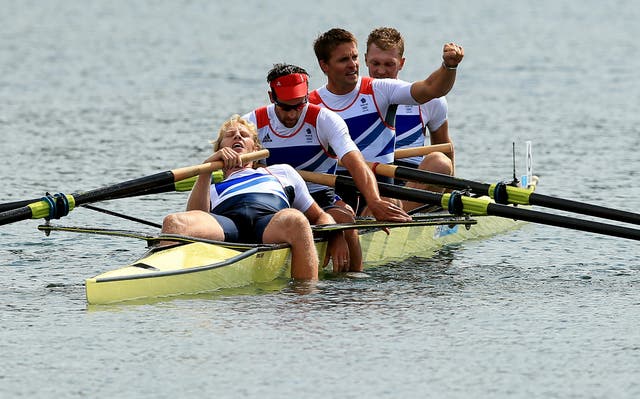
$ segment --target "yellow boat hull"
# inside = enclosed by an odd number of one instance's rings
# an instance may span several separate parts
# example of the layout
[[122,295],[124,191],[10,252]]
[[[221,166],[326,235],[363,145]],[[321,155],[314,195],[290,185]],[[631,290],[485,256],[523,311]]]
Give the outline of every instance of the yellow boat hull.
[[[85,281],[87,300],[89,304],[106,304],[139,299],[203,293],[267,282],[290,276],[289,251],[288,246],[243,246],[229,247],[203,242],[193,242],[182,245],[149,253],[130,265],[98,275]],[[486,216],[477,218],[477,222],[469,230],[463,225],[456,225],[451,228],[445,225],[415,225],[389,228],[390,234],[380,229],[362,229],[360,234],[364,265],[368,268],[413,257],[431,257],[436,250],[447,244],[493,235],[516,227],[523,223],[503,218]],[[320,259],[325,259],[326,241],[316,242]]]
[[492,236],[521,226],[524,222],[492,216],[476,217],[477,224],[471,225],[469,229],[462,225],[457,225],[450,227],[445,225],[429,226],[418,226],[407,228],[391,228],[389,234],[381,230],[361,234],[361,244],[363,255],[364,268],[369,268],[414,257],[430,257],[443,246],[468,240]]

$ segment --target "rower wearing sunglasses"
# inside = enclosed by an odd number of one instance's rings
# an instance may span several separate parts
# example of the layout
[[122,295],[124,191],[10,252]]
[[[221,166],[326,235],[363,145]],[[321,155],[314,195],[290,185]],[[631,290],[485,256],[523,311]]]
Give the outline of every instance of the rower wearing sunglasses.
[[[256,124],[258,131],[258,137],[264,147],[270,150],[270,155],[266,161],[268,165],[286,163],[300,170],[334,174],[339,160],[350,173],[358,189],[364,196],[371,212],[377,220],[390,221],[407,221],[411,219],[399,206],[380,198],[375,175],[369,168],[357,146],[350,137],[346,123],[340,116],[331,110],[308,103],[308,73],[303,68],[288,64],[277,64],[268,72],[269,96],[271,104],[257,108],[242,117]],[[310,192],[318,204],[334,217],[337,223],[349,223],[354,221],[355,214],[350,208],[336,197],[333,188],[313,183],[307,183]],[[334,267],[334,271],[362,271],[362,261],[358,237],[355,229],[344,233],[350,252],[348,269],[338,270]]]

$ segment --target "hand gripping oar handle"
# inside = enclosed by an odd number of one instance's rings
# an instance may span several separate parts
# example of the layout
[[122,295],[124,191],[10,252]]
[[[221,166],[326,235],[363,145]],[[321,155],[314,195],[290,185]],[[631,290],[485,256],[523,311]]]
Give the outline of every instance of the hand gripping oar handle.
[[[460,207],[457,211],[462,213],[474,215],[491,215],[543,224],[635,240],[640,240],[640,230],[625,227],[541,212],[493,203],[487,198],[474,198],[460,195],[456,200],[460,203]],[[381,195],[411,201],[441,205],[444,209],[449,209],[449,204],[457,201],[451,201],[454,194],[440,194],[418,189],[407,188],[379,182],[378,186]],[[355,183],[351,177],[322,174],[302,171],[298,171],[306,181],[312,182],[329,186],[339,187],[356,190]]]
[[[217,161],[175,169],[171,171],[174,177],[173,182],[182,180],[205,173],[210,173],[214,170],[221,169],[225,166],[222,161]],[[266,158],[269,156],[269,152],[266,148],[262,150],[240,155],[243,163],[247,163]]]
[[[91,202],[124,197],[128,195],[151,189],[204,173],[210,173],[214,170],[223,168],[224,164],[221,160],[167,171],[119,183],[90,191],[64,196],[68,205],[67,213],[76,206]],[[25,206],[0,213],[0,225],[31,218],[35,219],[50,217],[54,205],[50,199],[44,199]],[[246,163],[268,157],[269,153],[267,149],[241,155],[242,162]]]

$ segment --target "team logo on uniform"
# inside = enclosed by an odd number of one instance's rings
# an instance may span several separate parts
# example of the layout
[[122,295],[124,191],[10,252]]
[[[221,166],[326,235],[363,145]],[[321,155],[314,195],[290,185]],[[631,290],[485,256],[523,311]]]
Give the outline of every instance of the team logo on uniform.
[[270,142],[272,142],[272,140],[269,135],[268,133],[267,133],[262,140],[263,143]]
[[307,143],[311,143],[313,141],[313,137],[312,132],[310,128],[307,128],[305,132],[305,138]]
[[368,103],[366,99],[365,98],[361,98],[360,101],[360,107],[362,111],[367,112],[368,110]]

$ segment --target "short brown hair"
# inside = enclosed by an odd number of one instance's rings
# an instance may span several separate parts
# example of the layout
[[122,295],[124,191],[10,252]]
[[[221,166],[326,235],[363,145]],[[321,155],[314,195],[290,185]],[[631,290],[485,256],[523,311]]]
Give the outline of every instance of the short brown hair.
[[328,62],[332,52],[338,45],[345,43],[353,43],[357,45],[357,38],[350,32],[341,28],[333,28],[328,31],[320,35],[315,39],[313,47],[318,61]]
[[395,48],[399,50],[400,57],[402,57],[404,52],[404,39],[398,30],[390,27],[380,27],[371,31],[367,40],[367,51],[372,44],[374,44],[379,48],[384,51]]

